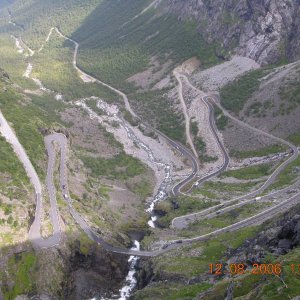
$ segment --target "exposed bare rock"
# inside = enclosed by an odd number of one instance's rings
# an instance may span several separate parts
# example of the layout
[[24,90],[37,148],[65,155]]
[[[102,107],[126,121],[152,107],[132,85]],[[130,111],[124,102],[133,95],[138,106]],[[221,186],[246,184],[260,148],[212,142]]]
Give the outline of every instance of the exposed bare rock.
[[215,66],[205,70],[200,70],[194,74],[193,73],[192,79],[195,84],[206,92],[216,91],[235,79],[248,71],[256,69],[260,67],[255,61],[246,57],[234,56],[231,60]]
[[221,44],[218,55],[223,56],[224,50],[233,50],[236,54],[249,57],[262,64],[278,62],[284,57],[288,57],[291,62],[299,57],[300,33],[300,8],[298,0],[264,0],[260,1],[256,0],[229,1],[219,0],[214,1],[194,0],[168,0],[169,9],[179,15],[179,19],[194,19],[197,21],[199,30],[208,42],[217,42]]

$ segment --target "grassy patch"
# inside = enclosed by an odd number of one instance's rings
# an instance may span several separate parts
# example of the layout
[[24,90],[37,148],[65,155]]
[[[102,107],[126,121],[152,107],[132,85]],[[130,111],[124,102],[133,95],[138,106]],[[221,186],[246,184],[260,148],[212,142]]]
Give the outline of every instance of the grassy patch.
[[157,299],[164,300],[177,300],[175,299],[193,300],[200,293],[206,290],[211,287],[211,284],[207,283],[196,284],[190,285],[183,285],[179,284],[177,285],[160,283],[155,285],[150,286],[134,294],[133,297],[134,300],[140,300],[138,299],[149,300]]
[[217,158],[216,157],[212,157],[208,155],[206,147],[206,143],[203,141],[202,137],[198,135],[199,133],[198,123],[195,121],[191,120],[190,123],[190,129],[193,136],[194,144],[195,147],[197,152],[198,152],[200,160],[204,162],[209,162],[217,160]]
[[200,160],[203,162],[209,162],[216,161],[217,159],[217,157],[213,157],[208,155],[206,147],[206,144],[200,136],[196,136],[194,139],[194,145],[199,155]]
[[294,134],[288,137],[289,140],[296,145],[300,146],[300,133],[296,133],[298,134]]
[[269,203],[251,203],[227,212],[213,218],[199,221],[193,223],[189,226],[188,230],[184,230],[180,235],[187,236],[194,236],[196,232],[198,235],[207,233],[215,230],[221,228],[228,226],[256,214],[263,209],[269,206]]
[[[21,196],[24,186],[28,186],[30,182],[22,165],[13,151],[11,147],[1,135],[0,138],[0,186],[1,190],[4,194],[10,198],[15,197],[21,197]],[[19,188],[14,190],[13,187]],[[18,190],[21,188],[22,190]]]
[[269,71],[262,69],[250,71],[244,75],[232,82],[222,88],[220,94],[221,102],[223,106],[227,109],[236,113],[240,112],[243,108],[248,99],[251,97],[254,92],[258,90],[260,83],[259,78],[265,76]]
[[234,290],[234,297],[241,297],[246,295],[252,291],[259,283],[262,279],[263,276],[261,275],[254,275],[250,274],[241,279],[242,280],[238,280],[234,283],[236,284]]
[[275,181],[272,185],[269,186],[268,190],[277,189],[292,184],[295,180],[296,182],[297,177],[299,177],[300,173],[300,157],[298,157],[298,158],[288,165],[289,166],[283,170],[277,177]]
[[146,169],[145,165],[141,163],[138,159],[131,157],[123,152],[109,159],[89,157],[83,156],[81,158],[86,167],[90,169],[93,177],[103,176],[111,179],[121,179],[125,180],[136,176],[144,173]]
[[[16,295],[27,294],[31,292],[34,292],[35,288],[34,281],[34,273],[36,265],[36,257],[33,253],[27,252],[16,254],[9,259],[8,264],[6,271],[8,275],[13,277],[13,285],[3,285],[2,291],[4,295],[4,299],[15,299]],[[7,283],[4,275],[3,281]]]
[[142,198],[145,199],[150,196],[151,196],[153,191],[153,187],[151,183],[150,182],[146,180],[142,180],[141,182],[135,183],[132,189],[133,192],[138,195]]
[[214,112],[215,122],[218,129],[219,130],[224,130],[228,123],[229,118],[225,116],[222,111],[218,106],[214,105]]
[[226,246],[217,240],[207,241],[202,247],[194,247],[194,249],[198,249],[202,251],[201,255],[192,257],[187,254],[189,253],[177,253],[176,258],[172,258],[163,256],[158,259],[158,263],[157,267],[167,273],[171,274],[175,274],[185,276],[188,278],[202,274],[204,272],[208,272],[209,268],[209,263],[217,261],[221,258],[226,250]]
[[299,85],[300,81],[299,78],[300,70],[298,67],[297,73],[290,76],[286,76],[282,82],[282,84],[279,89],[279,94],[281,98],[284,102],[289,102],[293,104],[299,105],[300,103],[300,89]]
[[80,252],[85,255],[88,255],[92,246],[95,243],[83,232],[81,232],[79,238],[79,244]]
[[175,198],[171,198],[158,204],[155,208],[162,210],[166,215],[158,219],[159,226],[168,227],[173,219],[173,218],[191,213],[200,211],[204,209],[212,206],[218,204],[218,202],[214,202],[210,201],[200,200],[196,198],[185,196],[180,196]]
[[285,151],[287,149],[282,145],[277,145],[272,145],[261,149],[245,151],[230,151],[230,156],[237,158],[244,159],[242,158],[256,157],[260,157],[278,153]]
[[98,194],[102,197],[107,200],[109,200],[109,193],[111,190],[111,188],[105,185],[101,185],[98,190]]
[[210,181],[206,182],[200,187],[193,190],[193,194],[201,194],[205,196],[206,192],[211,192],[218,196],[218,198],[223,198],[223,196],[219,194],[221,193],[244,192],[248,191],[256,185],[258,184],[256,183],[251,182],[247,183],[239,183],[235,184],[233,183],[229,183],[217,182]]
[[246,179],[244,180],[251,179],[257,179],[257,178],[269,175],[272,166],[268,164],[262,164],[260,165],[256,165],[239,169],[235,170],[226,171],[222,173],[221,177],[233,177],[239,179]]
[[286,255],[280,257],[278,260],[283,267],[283,278],[288,288],[285,288],[282,282],[278,277],[272,276],[267,284],[264,285],[263,289],[260,289],[262,295],[267,299],[275,299],[275,300],[292,298],[300,294],[300,289],[299,282],[300,278],[299,269],[297,270],[298,274],[292,273],[291,268],[291,264],[298,266],[300,258],[299,249],[300,248],[296,248]]
[[[225,233],[207,241],[196,243],[191,246],[173,251],[175,255],[170,255],[168,254],[155,258],[156,271],[163,270],[168,274],[187,277],[185,278],[191,278],[209,272],[209,264],[213,262],[216,263],[221,262],[225,255],[228,248],[235,249],[241,246],[244,241],[255,236],[259,230],[259,226],[254,227],[250,227],[231,233]],[[192,254],[190,253],[199,253],[199,255]]]
[[142,212],[138,218],[134,218],[128,219],[128,222],[126,223],[121,224],[117,229],[116,232],[121,232],[128,235],[133,232],[142,232],[147,235],[150,234],[148,222],[149,218],[149,216],[146,212]]

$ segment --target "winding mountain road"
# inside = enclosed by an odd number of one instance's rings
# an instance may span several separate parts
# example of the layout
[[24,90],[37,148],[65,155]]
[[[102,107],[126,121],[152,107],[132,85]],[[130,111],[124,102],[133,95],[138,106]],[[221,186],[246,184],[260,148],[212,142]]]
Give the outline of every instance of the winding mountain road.
[[[220,204],[198,212],[174,218],[172,221],[172,227],[177,228],[184,228],[189,224],[197,220],[201,217],[214,212],[218,209],[222,208],[237,201],[250,200],[254,197],[260,194],[268,188],[272,184],[273,184],[279,174],[292,162],[298,157],[299,153],[298,147],[287,141],[272,135],[243,122],[238,119],[234,117],[226,110],[211,96],[205,96],[204,99],[211,107],[210,111],[212,112],[212,103],[216,105],[223,111],[224,115],[236,122],[241,126],[254,131],[260,134],[277,141],[278,142],[286,145],[291,148],[292,154],[289,158],[279,165],[263,184],[257,189],[247,194],[233,199],[226,202],[226,204]],[[181,74],[181,75],[186,81],[189,86],[196,91],[201,92],[200,90],[193,86],[185,75]],[[202,183],[208,178],[204,176],[204,180],[198,181]],[[211,127],[214,122],[211,122]]]
[[[201,241],[225,232],[233,231],[256,224],[259,224],[279,213],[283,212],[300,202],[300,192],[290,198],[260,213],[228,226],[197,237],[179,240],[174,240],[168,241],[162,249],[151,251],[139,251],[121,248],[109,244],[94,231],[74,208],[72,204],[72,200],[69,193],[68,186],[66,163],[67,157],[68,139],[62,134],[56,133],[46,137],[48,143],[52,145],[49,149],[48,155],[55,160],[56,154],[53,144],[56,143],[59,147],[61,155],[60,156],[60,185],[64,198],[68,205],[70,213],[76,222],[87,235],[94,241],[99,244],[108,251],[121,254],[148,257],[157,256],[180,246],[194,242]],[[48,171],[53,175],[55,163],[50,163]],[[49,177],[53,180],[53,176]]]
[[[186,157],[188,158],[192,165],[192,173],[185,179],[176,185],[172,190],[172,194],[175,196],[179,195],[181,188],[189,183],[194,180],[198,173],[199,169],[199,163],[197,155],[193,154],[184,146],[178,142],[172,140],[164,134],[158,130],[153,128],[146,124],[144,125],[157,133],[161,136],[173,147]],[[95,82],[100,84],[106,87],[115,92],[122,97],[124,101],[125,107],[130,114],[134,117],[141,121],[142,120],[132,109],[126,94],[111,86],[101,81],[79,68],[77,64],[77,59],[78,51],[80,44],[74,40],[66,36],[62,33],[60,31],[56,26],[55,28],[56,32],[63,38],[70,41],[74,44],[75,48],[73,58],[73,63],[72,61],[73,66],[78,72],[81,79],[86,82]],[[49,32],[47,39],[47,42],[49,39]],[[51,27],[50,32],[51,32],[52,28]]]
[[[203,101],[209,112],[209,126],[211,133],[215,140],[219,149],[222,154],[222,165],[212,172],[211,173],[204,176],[197,181],[198,185],[198,186],[205,182],[206,181],[218,175],[227,169],[230,159],[226,149],[221,140],[218,134],[218,129],[217,131],[214,115],[214,108],[209,101],[206,100],[206,96],[202,97],[201,96],[201,101]],[[186,80],[187,78],[185,75],[181,74],[177,74],[177,80],[181,82],[182,87],[181,76]],[[193,87],[188,83],[190,82],[187,82],[190,87]],[[189,193],[193,187],[188,191]]]
[[195,148],[191,134],[190,130],[190,126],[191,122],[190,117],[188,113],[187,107],[184,99],[183,92],[183,87],[182,82],[180,78],[179,72],[175,69],[173,72],[173,73],[175,77],[178,82],[178,93],[182,108],[183,113],[185,118],[185,132],[187,141],[190,146],[195,157],[198,157],[198,154]]
[[59,224],[59,216],[56,204],[55,191],[53,188],[53,180],[51,170],[53,169],[54,159],[50,150],[49,140],[46,137],[45,142],[49,157],[48,161],[47,180],[47,185],[51,207],[50,213],[53,226],[53,235],[46,239],[42,238],[41,233],[41,221],[43,217],[42,185],[34,167],[28,157],[23,147],[12,129],[0,110],[0,133],[12,147],[23,166],[27,175],[29,178],[33,186],[35,191],[36,205],[35,218],[29,230],[29,238],[36,249],[49,248],[58,245],[60,241],[61,235]]
[[71,42],[75,45],[75,49],[73,57],[73,66],[78,72],[83,81],[90,82],[95,82],[100,84],[108,88],[113,91],[119,95],[123,98],[126,109],[130,112],[133,117],[137,117],[137,116],[130,106],[128,98],[126,94],[111,86],[101,81],[89,74],[88,74],[78,67],[77,62],[77,56],[79,47],[79,43],[61,33],[61,32],[56,26],[55,28],[56,32],[63,38],[70,41]]
[[[1,132],[12,145],[16,153],[19,153],[19,157],[24,166],[29,177],[35,188],[37,201],[35,220],[30,229],[30,238],[36,248],[50,247],[58,244],[60,240],[60,236],[59,213],[57,207],[55,194],[56,192],[53,180],[53,175],[56,156],[56,152],[53,143],[59,144],[61,154],[60,165],[60,182],[61,190],[68,205],[69,210],[74,219],[82,229],[91,239],[100,244],[107,250],[112,252],[129,255],[142,256],[156,256],[184,244],[207,239],[208,238],[224,232],[237,230],[244,227],[260,223],[266,220],[300,202],[300,193],[299,193],[277,205],[251,217],[231,225],[194,238],[169,241],[160,249],[156,251],[137,251],[115,247],[107,243],[96,233],[91,229],[87,223],[73,207],[68,188],[66,163],[67,157],[67,138],[61,134],[53,134],[46,137],[45,142],[48,154],[47,186],[51,207],[51,216],[54,232],[53,236],[46,240],[41,238],[40,234],[40,230],[42,211],[42,188],[36,173],[20,143],[15,136],[12,142],[9,138],[13,133],[2,115],[0,115],[1,128]],[[275,139],[291,147],[293,152],[292,156],[277,168],[262,187],[255,191],[239,198],[239,200],[248,198],[252,195],[260,193],[275,180],[276,176],[291,162],[298,156],[298,149],[290,143],[259,130],[234,118],[226,111],[213,99],[213,103],[220,107],[226,116],[251,129],[264,135]],[[84,72],[77,65],[77,56],[79,45],[76,41],[65,36],[55,27],[56,32],[62,37],[72,42],[75,46],[73,61],[73,66],[78,72],[81,78],[86,82],[96,82],[110,89],[115,92],[123,98],[126,108],[134,117],[138,117],[131,108],[127,97],[124,93]],[[190,176],[176,185],[171,192],[175,195],[180,194],[181,188],[194,179],[198,172],[198,161],[196,156],[183,146],[178,143],[173,141],[163,134],[155,130],[174,147],[188,158],[192,163],[193,170]],[[211,101],[211,97],[207,96],[202,98],[208,106],[210,114],[210,126],[213,133],[224,156],[222,167],[217,171],[202,178],[199,182],[203,182],[225,169],[229,159],[225,149],[218,135],[215,125],[213,115],[213,107]],[[204,213],[203,212],[180,217],[185,221],[193,215]],[[193,89],[199,90],[191,85],[184,74],[180,74]],[[53,30],[52,28],[47,37],[48,41]],[[215,209],[219,206],[217,206],[209,209]],[[173,222],[181,222],[176,218],[178,220]],[[209,213],[207,209],[205,213]]]

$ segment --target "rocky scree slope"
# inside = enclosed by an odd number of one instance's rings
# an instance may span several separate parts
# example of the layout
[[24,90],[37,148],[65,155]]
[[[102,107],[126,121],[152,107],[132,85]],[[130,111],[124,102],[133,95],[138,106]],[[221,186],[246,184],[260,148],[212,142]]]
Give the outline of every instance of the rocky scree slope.
[[169,10],[178,14],[180,19],[191,19],[197,22],[198,28],[208,42],[215,42],[222,41],[217,54],[222,57],[228,51],[232,50],[239,55],[251,58],[262,64],[275,63],[281,62],[286,58],[290,61],[297,60],[300,56],[297,50],[300,45],[300,21],[299,17],[300,11],[300,4],[299,0],[285,0],[281,1],[275,0],[244,0],[240,1],[232,0],[217,0],[213,1],[209,0],[169,0],[167,5]]

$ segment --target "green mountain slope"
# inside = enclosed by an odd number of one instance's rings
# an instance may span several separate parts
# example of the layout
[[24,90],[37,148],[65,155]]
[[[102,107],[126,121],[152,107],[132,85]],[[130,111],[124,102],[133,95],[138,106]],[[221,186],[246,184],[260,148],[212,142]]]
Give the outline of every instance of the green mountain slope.
[[156,9],[151,8],[144,13],[137,17],[152,1],[147,0],[139,1],[130,0],[122,1],[108,1],[90,0],[83,2],[78,0],[58,1],[42,1],[32,0],[30,1],[16,1],[8,7],[14,22],[24,29],[24,33],[18,27],[11,25],[11,29],[18,34],[22,32],[22,38],[32,49],[38,49],[44,41],[51,27],[56,26],[60,28],[64,34],[68,35],[80,43],[78,63],[83,69],[104,81],[115,85],[128,91],[134,88],[125,82],[128,77],[149,67],[151,57],[156,57],[162,65],[165,60],[171,60],[172,62],[162,75],[172,70],[175,65],[182,61],[196,55],[201,61],[203,66],[208,66],[214,64],[218,61],[214,50],[217,45],[208,45],[197,31],[196,23],[192,21],[179,22],[176,16],[166,12],[163,5]]
[[[88,0],[83,3],[79,0],[53,1],[48,0],[42,1],[35,0],[25,1],[17,1],[12,2],[14,3],[8,7],[7,7],[11,13],[13,21],[24,29],[22,35],[27,43],[33,48],[38,48],[44,40],[52,26],[61,26],[67,34],[71,34],[83,21],[96,6],[99,2],[99,0]],[[20,28],[15,28],[16,31],[20,31]]]
[[190,57],[197,56],[205,66],[216,63],[217,59],[214,52],[214,45],[208,45],[197,31],[196,23],[192,22],[178,22],[176,16],[168,13],[159,13],[159,10],[150,9],[138,18],[133,19],[136,13],[142,11],[145,3],[149,4],[149,1],[136,1],[103,1],[92,13],[72,36],[75,40],[80,41],[81,45],[79,53],[79,65],[99,78],[103,80],[124,88],[124,81],[132,75],[145,69],[149,63],[151,57],[156,56],[162,65],[168,59],[172,59],[172,63],[166,72],[171,71],[173,66]]
[[[11,12],[13,21],[22,27],[24,31],[17,27],[10,24],[10,30],[17,35],[21,34],[25,43],[35,50],[39,49],[46,38],[51,27],[56,25],[64,33],[80,43],[78,58],[78,65],[87,72],[129,94],[129,98],[144,119],[173,137],[184,142],[184,131],[182,123],[182,115],[174,110],[174,103],[170,102],[167,96],[168,90],[159,90],[151,94],[141,93],[133,83],[129,83],[126,79],[139,72],[151,68],[154,58],[156,66],[154,72],[161,72],[151,84],[153,86],[168,74],[179,63],[192,56],[197,56],[205,67],[217,62],[213,45],[206,44],[197,31],[196,24],[192,22],[178,22],[176,16],[166,13],[163,6],[156,10],[152,8],[136,18],[152,1],[88,1],[83,5],[80,1],[68,0],[62,5],[60,1],[16,1],[8,8]],[[69,97],[80,97],[79,88],[70,90],[70,86],[78,84],[76,79],[66,75],[71,73],[72,64],[68,65],[69,69],[58,68],[54,69],[53,58],[65,56],[55,44],[52,52],[39,55],[37,65],[40,69],[39,73],[49,87],[58,92],[66,92]],[[75,47],[66,41],[64,47],[71,49],[68,53],[70,61]],[[51,76],[43,74],[43,66],[49,66]],[[160,107],[162,114],[155,115],[155,111]],[[169,63],[166,69],[163,65],[167,59]],[[156,101],[150,102],[154,94]],[[68,83],[68,88],[62,86]],[[6,24],[3,30],[7,30]],[[154,116],[148,112],[154,112]],[[58,90],[61,85],[62,91]],[[16,79],[20,81],[26,79]]]

